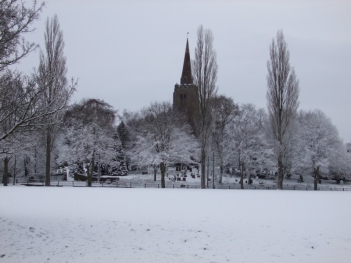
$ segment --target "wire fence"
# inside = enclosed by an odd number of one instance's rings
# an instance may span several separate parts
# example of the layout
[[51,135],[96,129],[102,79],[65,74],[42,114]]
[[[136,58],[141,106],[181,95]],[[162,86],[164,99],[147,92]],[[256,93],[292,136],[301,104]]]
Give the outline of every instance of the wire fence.
[[[116,181],[114,182],[92,182],[92,187],[98,187],[121,188],[162,188],[161,183],[149,182],[140,182]],[[87,187],[88,184],[87,181],[62,181],[59,180],[55,181],[51,181],[50,186],[57,187]],[[165,182],[165,188],[169,188],[196,189],[201,189],[200,184],[196,183],[174,182]],[[335,186],[329,185],[319,185],[317,190],[324,191],[351,191],[351,185],[339,185]],[[289,185],[283,185],[283,189],[286,190],[310,191],[314,191],[314,185],[303,185],[299,184],[293,185]],[[220,184],[216,183],[214,186],[214,189],[241,190],[241,185],[238,183],[232,183]],[[243,189],[252,190],[275,190],[278,188],[274,185],[251,185],[245,184]],[[45,186],[44,180],[28,180],[25,182],[20,183],[27,186]],[[210,183],[207,188],[212,189],[214,184]]]

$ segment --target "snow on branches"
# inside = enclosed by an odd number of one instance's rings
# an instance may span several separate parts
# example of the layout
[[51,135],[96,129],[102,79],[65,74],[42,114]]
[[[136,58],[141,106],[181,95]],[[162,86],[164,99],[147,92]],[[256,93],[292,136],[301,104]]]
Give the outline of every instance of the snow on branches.
[[190,126],[186,122],[183,115],[176,111],[174,111],[171,104],[167,102],[162,102],[160,103],[153,103],[142,111],[140,115],[140,125],[133,131],[136,139],[132,148],[131,149],[132,161],[140,166],[159,165],[161,172],[161,184],[163,188],[165,184],[164,179],[166,168],[168,165],[176,163],[190,163],[195,156],[196,150],[198,146],[197,141],[191,132]]

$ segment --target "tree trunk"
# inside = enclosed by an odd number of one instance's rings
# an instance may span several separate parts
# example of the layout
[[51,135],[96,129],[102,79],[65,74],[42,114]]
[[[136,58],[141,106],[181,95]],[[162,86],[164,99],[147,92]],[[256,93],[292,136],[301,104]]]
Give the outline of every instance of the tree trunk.
[[166,166],[164,162],[161,162],[160,164],[161,180],[161,187],[164,188],[165,188],[165,180]]
[[3,185],[6,186],[8,185],[8,168],[9,160],[11,160],[7,157],[5,157],[4,160],[4,165],[3,180]]
[[27,157],[25,157],[24,160],[24,176],[27,177],[28,175]]
[[213,165],[212,169],[213,167],[212,176],[212,183],[213,189],[215,189],[215,185],[214,182],[215,178],[214,169],[214,160],[215,162],[214,157],[214,151],[213,153]]
[[206,173],[207,171],[206,182],[206,188],[209,188],[209,182],[210,178],[209,180],[210,168],[210,158],[208,155],[207,162],[207,168]]
[[281,154],[278,158],[278,172],[277,185],[277,189],[282,190],[283,190],[283,164],[282,157]]
[[16,183],[16,155],[13,157],[15,157],[14,162],[13,177],[13,185],[17,184]]
[[34,149],[35,151],[34,156],[35,160],[34,165],[34,175],[37,175],[37,149],[35,145]]
[[240,176],[241,180],[240,178],[241,189],[244,189],[244,183],[243,178],[244,180],[244,164],[242,163],[240,163]]
[[[92,186],[92,177],[94,169],[94,165],[95,159],[94,152],[93,155],[91,162],[90,169],[88,168],[88,175],[87,182],[88,180],[87,186],[90,187]],[[90,170],[90,173],[89,171]]]
[[206,172],[205,174],[206,170],[205,166],[206,164],[206,153],[205,149],[202,148],[201,151],[201,189],[205,189],[206,187]]
[[319,166],[318,166],[314,168],[314,190],[318,190],[318,184],[320,179]]
[[101,179],[101,170],[100,161],[100,157],[99,155],[98,169],[98,183],[100,183]]
[[220,170],[219,179],[218,181],[221,185],[222,183],[222,181],[224,170],[222,157],[220,160]]
[[154,181],[156,181],[157,169],[156,165],[155,167],[154,165]]
[[45,182],[45,186],[50,186],[50,169],[51,163],[50,165],[51,157],[51,135],[49,130],[48,128],[46,135],[46,169]]

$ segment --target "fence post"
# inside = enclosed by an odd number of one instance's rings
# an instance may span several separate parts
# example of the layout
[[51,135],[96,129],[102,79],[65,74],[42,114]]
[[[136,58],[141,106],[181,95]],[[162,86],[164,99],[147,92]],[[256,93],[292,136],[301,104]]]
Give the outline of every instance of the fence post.
[[130,183],[130,189],[131,187],[131,181]]
[[58,187],[59,185],[59,180],[58,182]]
[[159,185],[158,183],[158,187],[159,189]]
[[146,189],[146,184],[144,185],[145,187]]

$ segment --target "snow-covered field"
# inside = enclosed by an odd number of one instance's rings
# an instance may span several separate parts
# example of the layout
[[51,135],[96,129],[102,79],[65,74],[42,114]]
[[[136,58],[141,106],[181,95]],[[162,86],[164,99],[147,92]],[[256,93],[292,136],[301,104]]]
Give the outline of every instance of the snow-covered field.
[[239,262],[351,262],[351,212],[350,208],[351,192],[301,191],[215,190],[183,189],[141,189],[101,188],[44,187],[9,186],[0,188],[0,262]]

